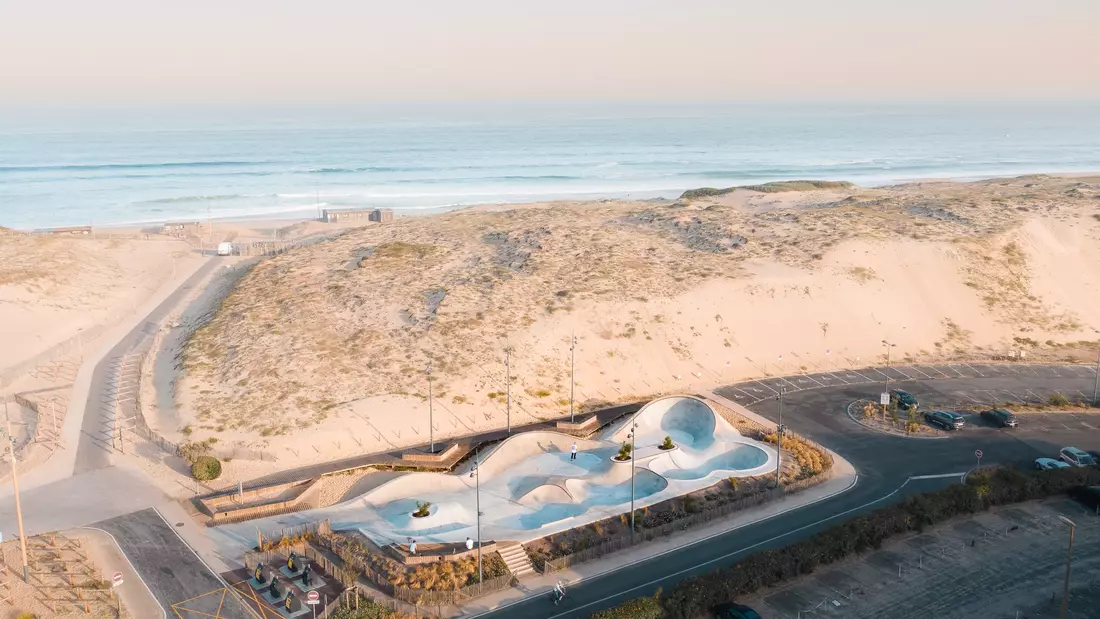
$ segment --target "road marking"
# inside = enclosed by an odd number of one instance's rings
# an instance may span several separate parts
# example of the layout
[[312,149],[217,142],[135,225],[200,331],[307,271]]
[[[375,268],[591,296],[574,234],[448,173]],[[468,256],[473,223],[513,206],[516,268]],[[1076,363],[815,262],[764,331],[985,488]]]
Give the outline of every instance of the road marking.
[[986,377],[980,372],[973,366],[969,364],[961,364],[970,369],[980,377]]
[[1003,389],[999,391],[1006,393],[1011,397],[1017,400],[1021,403],[1026,403],[1026,400],[1023,399],[1018,396],[1012,392],[1011,391]]
[[952,364],[948,364],[946,367],[951,370],[957,373],[959,377],[963,377],[964,378],[968,376],[964,374],[963,374],[959,369]]
[[[733,556],[770,543],[796,533],[860,510],[883,501],[898,493],[914,478],[909,478],[900,486],[889,494],[868,503],[828,517],[802,527],[788,531],[764,541],[733,551],[722,556],[693,566],[680,571],[597,600],[578,607],[573,607],[569,611],[553,615],[548,619],[554,619],[567,616],[581,610],[625,595],[637,590],[649,587],[660,582],[671,579],[704,566],[725,560]],[[525,598],[513,603],[480,614],[488,614],[530,599]],[[572,584],[596,578],[615,570],[609,570],[608,572],[576,580]],[[691,546],[709,538],[686,545],[665,552],[670,552]],[[615,569],[621,569],[640,562],[654,558],[650,557]],[[773,518],[786,512],[782,512],[768,518]],[[761,522],[769,519],[764,519],[756,522]],[[740,527],[729,530],[736,530]]]
[[928,379],[934,380],[936,378],[923,371],[922,367],[914,366],[906,366],[924,376]]
[[958,391],[956,392],[951,392],[956,395],[960,395],[976,403],[982,403],[982,401],[972,397],[968,394],[965,392]]
[[961,477],[967,473],[965,472],[959,472],[957,473],[950,473],[929,475],[913,476],[908,479],[912,480],[937,479],[956,477]]
[[851,373],[856,375],[863,379],[866,382],[876,382],[871,379],[862,373],[851,369]]
[[1035,403],[1040,403],[1044,402],[1044,398],[1043,398],[1029,389],[1025,389],[1025,390],[1030,396],[1035,398]]
[[834,372],[835,373],[830,373],[828,374],[843,384],[849,384],[848,381],[844,380],[841,376]]
[[915,380],[915,378],[911,376],[910,376],[901,370],[900,367],[895,366],[895,367],[891,368],[903,376],[908,380]]
[[114,544],[120,555],[122,556],[149,594],[150,599],[162,610],[162,619],[167,619],[167,613],[163,607],[152,592],[140,573],[131,562],[126,554],[121,548],[116,539],[112,534],[104,530],[94,527],[86,526],[81,528],[98,531],[108,536]]
[[883,376],[884,378],[891,379],[892,377],[880,370],[876,367],[871,367],[873,368],[869,368],[869,369],[874,371]]
[[1084,427],[1091,430],[1095,430],[1096,428],[1087,423],[1082,421],[1081,424]]

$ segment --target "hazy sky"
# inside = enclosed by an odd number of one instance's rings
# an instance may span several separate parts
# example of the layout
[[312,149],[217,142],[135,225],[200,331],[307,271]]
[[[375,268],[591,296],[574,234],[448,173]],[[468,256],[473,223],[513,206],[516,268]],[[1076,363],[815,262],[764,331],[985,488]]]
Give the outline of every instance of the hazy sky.
[[240,102],[327,103],[426,100],[691,100],[848,99],[1100,99],[1100,0],[385,0],[186,0],[0,0],[0,102],[49,103],[183,102],[223,103]]

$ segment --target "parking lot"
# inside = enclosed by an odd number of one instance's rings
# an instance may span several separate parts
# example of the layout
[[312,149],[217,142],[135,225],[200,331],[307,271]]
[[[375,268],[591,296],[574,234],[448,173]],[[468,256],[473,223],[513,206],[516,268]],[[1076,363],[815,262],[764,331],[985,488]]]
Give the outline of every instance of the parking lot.
[[1058,617],[1068,530],[1056,517],[1064,514],[1077,524],[1075,541],[1069,617],[1096,617],[1100,595],[1100,518],[1070,499],[1057,499],[1005,508],[954,521],[916,535],[893,541],[883,548],[805,576],[779,588],[766,590],[740,601],[754,607],[764,618],[863,617],[889,617],[893,619],[970,618]]
[[[981,389],[968,390],[964,384],[956,391],[960,402],[995,403],[1007,401],[1030,402],[1034,401],[1045,402],[1055,393],[1061,393],[1071,400],[1091,398],[1091,386],[1096,374],[1093,366],[1028,365],[1020,364],[989,365],[984,364],[936,364],[936,365],[876,367],[855,369],[823,368],[816,373],[762,379],[738,383],[718,390],[726,397],[746,406],[776,397],[783,389],[788,393],[813,389],[841,387],[847,385],[885,384],[888,376],[892,387],[897,383],[920,381],[957,381],[969,379],[1002,379],[1006,389],[994,389],[991,393]],[[1073,383],[1072,387],[1021,389],[1015,383],[1035,384],[1047,381]]]

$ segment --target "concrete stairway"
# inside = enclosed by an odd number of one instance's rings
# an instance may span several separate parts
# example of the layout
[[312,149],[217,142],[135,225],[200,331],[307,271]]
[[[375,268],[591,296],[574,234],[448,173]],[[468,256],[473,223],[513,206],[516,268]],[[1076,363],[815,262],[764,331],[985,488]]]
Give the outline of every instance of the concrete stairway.
[[512,543],[498,545],[498,552],[512,574],[519,580],[536,575],[535,571],[526,552],[521,544],[512,541]]

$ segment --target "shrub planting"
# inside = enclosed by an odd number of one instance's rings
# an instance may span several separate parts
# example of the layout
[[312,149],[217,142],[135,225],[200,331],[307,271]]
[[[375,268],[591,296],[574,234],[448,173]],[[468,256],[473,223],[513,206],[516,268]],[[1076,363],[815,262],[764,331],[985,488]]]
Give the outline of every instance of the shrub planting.
[[664,615],[660,600],[660,589],[654,596],[630,600],[622,605],[592,614],[590,619],[659,619]]
[[659,449],[664,450],[672,450],[675,446],[670,436],[666,436],[663,441],[659,446]]
[[616,460],[621,461],[625,461],[630,459],[632,451],[632,444],[624,442],[621,447],[618,453],[615,457]]
[[[783,442],[783,448],[791,452],[795,457],[800,467],[800,471],[796,479],[803,479],[822,473],[828,466],[825,454],[805,441],[785,434]],[[774,432],[764,435],[763,441],[776,446],[778,438]]]
[[415,517],[420,518],[428,516],[430,513],[431,502],[419,502],[418,500],[416,512],[415,510],[412,515]]
[[669,594],[660,600],[661,615],[631,615],[627,609],[620,614],[611,614],[638,605],[644,609],[650,598],[629,601],[617,608],[605,611],[607,618],[638,616],[684,619],[700,616],[713,606],[814,571],[817,567],[845,559],[850,555],[880,548],[892,536],[919,531],[958,516],[973,514],[994,506],[1046,498],[1065,493],[1074,488],[1100,484],[1100,468],[1089,467],[1026,472],[1010,469],[993,469],[970,474],[966,484],[955,484],[941,490],[912,496],[898,504],[885,507],[835,526],[786,547],[758,552],[730,567],[681,581]]
[[192,465],[191,470],[193,478],[200,481],[208,481],[217,479],[220,475],[222,470],[221,463],[217,458],[207,455],[197,456]]

